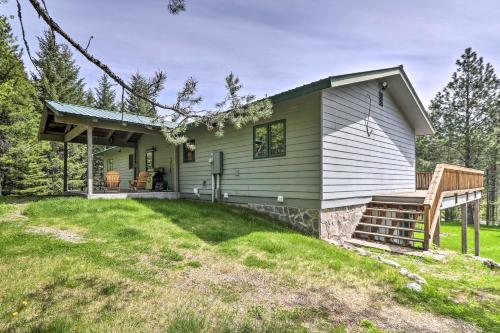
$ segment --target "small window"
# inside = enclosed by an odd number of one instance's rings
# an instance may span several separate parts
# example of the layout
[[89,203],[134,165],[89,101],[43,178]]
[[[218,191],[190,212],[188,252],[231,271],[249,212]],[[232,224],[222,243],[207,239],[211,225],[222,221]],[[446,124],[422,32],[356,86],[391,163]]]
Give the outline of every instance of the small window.
[[147,171],[155,169],[154,168],[154,151],[152,150],[146,152],[145,161],[145,166]]
[[195,160],[195,140],[188,140],[187,142],[183,144],[183,162],[194,162]]
[[107,159],[107,162],[106,171],[113,171],[113,159]]
[[129,169],[133,169],[134,167],[134,156],[133,154],[129,154],[128,157],[128,161]]
[[254,126],[254,130],[253,137],[254,137],[253,150],[254,159],[283,156],[286,156],[286,127],[285,120],[280,120],[278,121]]

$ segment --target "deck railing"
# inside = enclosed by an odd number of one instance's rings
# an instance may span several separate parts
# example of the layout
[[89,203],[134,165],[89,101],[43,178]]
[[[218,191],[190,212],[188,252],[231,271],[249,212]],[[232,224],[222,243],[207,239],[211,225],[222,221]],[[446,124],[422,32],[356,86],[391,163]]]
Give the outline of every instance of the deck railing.
[[416,190],[428,190],[433,176],[433,172],[417,172],[416,175]]
[[[463,190],[481,190],[483,187],[483,179],[484,173],[483,171],[446,164],[437,164],[434,172],[428,186],[427,194],[424,201],[424,249],[429,249],[431,244],[438,221],[441,204],[443,197],[443,192],[452,191],[459,192]],[[427,176],[420,176],[421,184],[424,187]],[[419,178],[417,173],[417,179]],[[418,190],[418,182],[417,187]]]

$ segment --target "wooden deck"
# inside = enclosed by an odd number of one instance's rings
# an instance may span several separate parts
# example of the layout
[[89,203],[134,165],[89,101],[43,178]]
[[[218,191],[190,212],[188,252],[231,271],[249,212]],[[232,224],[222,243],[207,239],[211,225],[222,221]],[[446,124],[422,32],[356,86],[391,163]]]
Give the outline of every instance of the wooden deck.
[[[367,204],[365,212],[353,235],[364,242],[379,242],[392,245],[403,246],[428,250],[433,242],[439,246],[440,210],[462,205],[462,211],[466,211],[470,207],[474,207],[475,241],[475,253],[479,256],[479,202],[482,196],[483,186],[483,171],[445,164],[437,164],[434,173],[416,173],[416,191],[410,192],[377,194],[372,197],[372,201]],[[463,252],[466,252],[467,245],[466,238],[467,214],[463,214],[463,236]]]
[[151,198],[173,200],[180,198],[180,192],[164,192],[144,191],[140,191],[134,192],[130,191],[108,192],[94,192],[91,194],[89,194],[85,191],[66,191],[63,195],[70,196],[77,196],[84,197],[88,199],[109,199],[144,198]]

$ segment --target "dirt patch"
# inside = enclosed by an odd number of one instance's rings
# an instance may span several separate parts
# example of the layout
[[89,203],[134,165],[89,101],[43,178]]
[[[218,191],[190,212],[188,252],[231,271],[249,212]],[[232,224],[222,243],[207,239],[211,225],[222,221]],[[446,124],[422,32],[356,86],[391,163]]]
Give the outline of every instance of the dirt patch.
[[24,208],[28,205],[17,205],[15,210],[9,211],[2,216],[0,216],[0,222],[18,222],[22,220],[27,220],[28,218],[27,216],[23,215],[23,212]]
[[26,232],[31,233],[37,234],[50,235],[62,240],[73,243],[83,243],[84,239],[79,235],[70,231],[57,229],[51,227],[33,226],[29,226],[26,228]]
[[256,304],[261,305],[269,309],[276,307],[290,308],[317,309],[325,313],[331,323],[345,325],[351,329],[356,329],[362,320],[368,319],[384,330],[393,331],[437,333],[446,332],[478,332],[476,327],[461,320],[437,315],[427,312],[422,312],[406,307],[393,300],[390,290],[386,290],[379,286],[350,286],[340,281],[331,280],[324,283],[319,283],[302,276],[292,276],[293,283],[284,283],[275,277],[280,276],[284,278],[287,273],[269,270],[250,269],[238,264],[223,263],[204,257],[202,268],[186,270],[169,275],[169,281],[181,290],[189,290],[208,295],[220,300],[228,306],[242,314],[247,313],[250,308]]

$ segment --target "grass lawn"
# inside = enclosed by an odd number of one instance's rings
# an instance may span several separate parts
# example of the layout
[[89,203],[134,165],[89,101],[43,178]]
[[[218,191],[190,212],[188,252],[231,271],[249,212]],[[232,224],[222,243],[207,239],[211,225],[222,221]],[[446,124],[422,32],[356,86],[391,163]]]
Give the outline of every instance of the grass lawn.
[[452,253],[442,262],[429,259],[382,254],[424,277],[428,283],[419,294],[404,287],[410,281],[398,273],[398,269],[282,227],[265,217],[244,209],[198,202],[153,200],[88,200],[76,198],[0,198],[0,326],[0,332],[93,332],[98,331],[129,332],[146,331],[173,332],[380,332],[388,331],[424,332],[498,332],[500,328],[500,276],[477,261]]
[[[492,259],[500,263],[500,226],[490,226],[480,225],[480,256]],[[461,223],[457,221],[458,222],[446,222],[441,224],[441,247],[461,252]],[[468,225],[467,232],[468,253],[474,254],[474,225]]]

